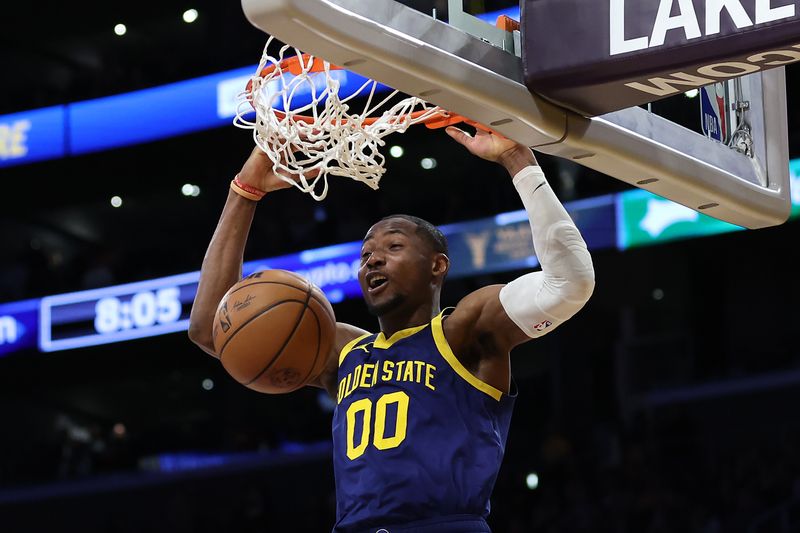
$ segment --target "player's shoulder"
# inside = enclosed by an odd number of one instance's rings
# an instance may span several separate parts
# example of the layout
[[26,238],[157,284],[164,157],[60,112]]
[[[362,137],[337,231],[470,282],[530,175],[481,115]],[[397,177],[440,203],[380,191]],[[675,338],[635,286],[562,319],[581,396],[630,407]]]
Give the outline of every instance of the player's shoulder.
[[334,394],[340,358],[340,355],[345,348],[359,339],[372,334],[361,328],[345,323],[337,322],[335,338],[329,351],[325,368],[322,373],[312,385],[321,387],[327,390],[329,394]]
[[470,293],[460,300],[450,313],[445,323],[449,323],[447,329],[473,328],[479,325],[481,320],[497,312],[501,306],[499,298],[499,294],[504,285],[488,285]]
[[497,284],[485,286],[470,293],[459,301],[442,325],[444,335],[454,352],[467,357],[471,354],[481,357],[506,353],[511,346],[507,341],[508,318],[498,296],[504,285]]
[[361,328],[347,323],[337,322],[336,327],[336,338],[334,343],[333,350],[338,354],[348,345],[359,339],[371,334],[372,333]]

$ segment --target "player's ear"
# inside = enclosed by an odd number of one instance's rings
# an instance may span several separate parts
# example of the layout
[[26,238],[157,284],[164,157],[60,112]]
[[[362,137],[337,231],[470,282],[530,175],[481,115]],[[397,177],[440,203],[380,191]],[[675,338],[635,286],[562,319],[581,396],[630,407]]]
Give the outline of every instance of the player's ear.
[[449,269],[450,264],[449,259],[446,254],[441,253],[437,253],[434,255],[433,268],[432,273],[437,276],[441,275],[442,277],[446,276]]

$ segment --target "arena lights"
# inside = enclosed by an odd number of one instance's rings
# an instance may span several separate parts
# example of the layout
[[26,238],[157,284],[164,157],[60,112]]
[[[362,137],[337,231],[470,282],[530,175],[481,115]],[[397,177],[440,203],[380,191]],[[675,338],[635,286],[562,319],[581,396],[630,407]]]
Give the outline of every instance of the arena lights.
[[199,186],[192,184],[187,183],[182,186],[181,191],[184,196],[191,197],[195,197],[199,196],[200,192]]
[[661,288],[657,288],[652,291],[652,297],[655,301],[659,301],[663,299],[664,297],[664,292]]
[[690,99],[695,98],[699,95],[699,89],[692,89],[686,92],[685,91],[685,96]]
[[397,145],[390,147],[390,155],[395,158],[399,158],[403,156],[404,154],[404,150],[402,146]]
[[118,208],[122,206],[122,201],[121,197],[117,196],[113,196],[110,201],[111,205],[115,208]]
[[423,158],[420,162],[421,167],[426,170],[431,170],[436,168],[438,164],[437,160],[433,158],[427,157],[428,158]]
[[[236,96],[246,84],[257,67],[253,65],[136,91],[0,116],[0,130],[7,126],[10,135],[5,146],[0,132],[0,168],[113,149],[187,134],[193,132],[230,125],[236,110]],[[342,83],[342,91],[351,95],[366,79],[349,71],[332,72]],[[500,13],[519,17],[519,6],[478,16],[492,25]],[[387,88],[379,86],[375,92],[385,92]],[[118,24],[120,28],[127,32],[125,24]],[[122,123],[126,124],[125,129],[117,126]],[[192,113],[184,112],[191,107]]]
[[185,11],[184,12],[182,16],[184,22],[188,23],[192,23],[197,20],[197,19],[199,15],[197,10],[195,9],[189,9]]
[[538,488],[539,482],[539,476],[534,472],[530,472],[526,477],[526,485],[529,490],[534,490]]
[[127,28],[125,24],[116,24],[114,28],[114,31],[116,35],[121,36],[125,35],[127,31]]

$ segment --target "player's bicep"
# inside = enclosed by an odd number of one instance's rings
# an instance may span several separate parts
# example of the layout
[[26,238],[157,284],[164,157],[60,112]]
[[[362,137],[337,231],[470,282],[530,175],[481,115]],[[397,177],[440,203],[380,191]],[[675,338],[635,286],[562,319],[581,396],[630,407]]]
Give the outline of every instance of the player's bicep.
[[324,389],[330,393],[335,390],[338,371],[340,352],[348,343],[354,339],[370,333],[360,328],[346,323],[337,322],[335,339],[327,355],[327,359],[325,367],[322,373],[314,380],[308,383],[311,386]]
[[480,351],[484,351],[488,348],[499,353],[507,353],[511,348],[531,339],[515,323],[507,314],[500,300],[500,293],[505,285],[490,285],[477,290],[469,294],[460,301],[448,320],[458,327],[452,330],[465,332],[465,337],[461,342],[481,344]]

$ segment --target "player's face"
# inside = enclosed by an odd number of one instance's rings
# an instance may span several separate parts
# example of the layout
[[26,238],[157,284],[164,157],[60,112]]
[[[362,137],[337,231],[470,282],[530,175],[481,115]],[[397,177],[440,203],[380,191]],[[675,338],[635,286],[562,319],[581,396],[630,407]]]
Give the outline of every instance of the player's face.
[[413,222],[400,218],[393,218],[375,224],[368,232],[363,242],[359,272],[359,281],[369,312],[374,315],[381,316],[406,305],[415,306],[430,299],[430,295],[434,288],[431,270],[433,251],[416,233],[417,227]]

